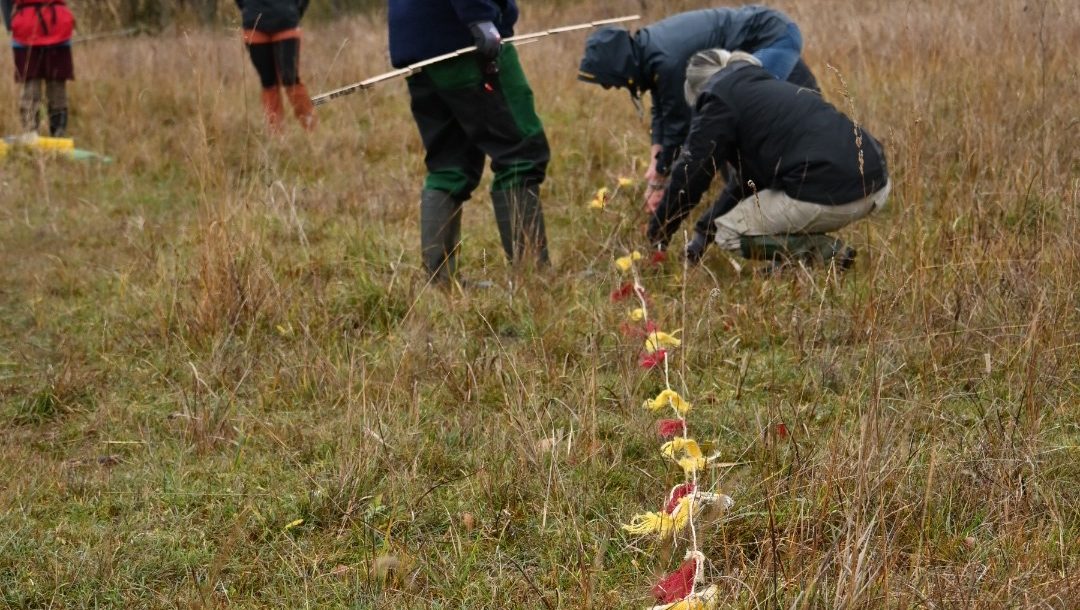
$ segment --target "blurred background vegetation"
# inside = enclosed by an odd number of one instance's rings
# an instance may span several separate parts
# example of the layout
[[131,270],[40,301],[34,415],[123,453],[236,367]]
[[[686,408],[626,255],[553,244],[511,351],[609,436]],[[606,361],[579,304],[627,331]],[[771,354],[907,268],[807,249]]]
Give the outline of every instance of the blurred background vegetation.
[[[163,29],[170,26],[180,26],[198,24],[228,24],[238,19],[238,13],[234,0],[71,0],[70,4],[80,21],[80,29],[86,33],[106,29],[136,27],[152,30]],[[350,14],[376,11],[386,4],[380,0],[318,0],[312,1],[306,18],[314,21],[337,18]]]
[[[161,30],[171,26],[184,26],[235,23],[239,18],[234,0],[68,0],[77,16],[83,33],[114,29],[136,27],[151,31]],[[317,22],[335,19],[354,14],[374,13],[383,10],[386,0],[312,0],[305,18],[305,22]],[[574,0],[549,0],[543,4],[550,6],[574,5]],[[638,0],[637,4],[644,10],[648,9],[649,0]]]

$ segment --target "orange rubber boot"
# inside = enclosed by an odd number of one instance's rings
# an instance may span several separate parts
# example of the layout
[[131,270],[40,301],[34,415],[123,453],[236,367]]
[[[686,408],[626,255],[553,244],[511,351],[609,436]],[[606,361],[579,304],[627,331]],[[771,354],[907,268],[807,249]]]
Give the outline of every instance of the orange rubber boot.
[[266,120],[271,132],[277,132],[280,130],[284,115],[283,101],[280,89],[277,87],[262,89],[261,99]]
[[305,85],[301,83],[291,86],[285,88],[296,117],[306,131],[313,131],[317,124],[317,118],[315,114],[315,109]]

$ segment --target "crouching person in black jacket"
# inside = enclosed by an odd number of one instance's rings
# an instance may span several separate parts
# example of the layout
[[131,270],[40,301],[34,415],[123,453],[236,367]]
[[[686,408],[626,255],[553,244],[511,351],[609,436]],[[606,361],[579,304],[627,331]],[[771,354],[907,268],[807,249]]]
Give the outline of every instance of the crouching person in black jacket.
[[688,65],[685,92],[694,114],[687,142],[672,171],[670,183],[647,232],[653,246],[665,249],[678,227],[707,190],[715,174],[728,163],[734,167],[738,180],[731,180],[706,216],[716,233],[709,237],[696,232],[687,249],[688,260],[698,262],[710,237],[720,246],[751,259],[800,260],[810,264],[835,261],[844,268],[852,263],[856,252],[828,234],[883,207],[890,189],[884,152],[877,140],[817,94],[773,77],[749,54],[716,49],[695,54]]

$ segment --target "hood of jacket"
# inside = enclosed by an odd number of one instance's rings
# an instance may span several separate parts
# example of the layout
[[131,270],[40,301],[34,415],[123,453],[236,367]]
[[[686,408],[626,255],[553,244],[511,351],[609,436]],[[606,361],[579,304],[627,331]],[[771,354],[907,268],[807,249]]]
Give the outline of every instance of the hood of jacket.
[[584,55],[581,61],[578,76],[579,80],[611,87],[624,87],[635,93],[643,89],[641,81],[641,72],[637,47],[629,31],[614,27],[605,27],[588,36]]

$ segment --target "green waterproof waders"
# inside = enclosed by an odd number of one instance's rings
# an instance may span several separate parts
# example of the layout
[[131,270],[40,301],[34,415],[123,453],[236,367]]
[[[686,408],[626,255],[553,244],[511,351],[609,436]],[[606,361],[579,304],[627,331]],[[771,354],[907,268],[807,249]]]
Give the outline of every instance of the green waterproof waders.
[[467,200],[481,179],[485,158],[490,158],[494,177],[492,190],[496,191],[543,183],[551,153],[541,122],[535,111],[532,93],[513,47],[505,44],[496,63],[485,65],[472,53],[432,65],[407,79],[411,109],[425,148],[425,164],[428,171],[423,188],[444,191],[463,201]]
[[427,171],[421,205],[421,226],[423,261],[432,277],[439,279],[453,275],[455,254],[460,230],[461,203],[468,200],[481,179],[486,158],[490,158],[493,172],[492,201],[503,247],[511,261],[519,261],[527,252],[534,252],[540,262],[547,262],[546,238],[538,191],[545,178],[550,152],[542,124],[535,111],[532,93],[513,47],[505,44],[495,64],[483,62],[473,53],[434,64],[407,79],[412,111],[424,145]]

